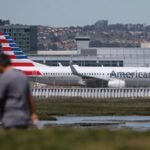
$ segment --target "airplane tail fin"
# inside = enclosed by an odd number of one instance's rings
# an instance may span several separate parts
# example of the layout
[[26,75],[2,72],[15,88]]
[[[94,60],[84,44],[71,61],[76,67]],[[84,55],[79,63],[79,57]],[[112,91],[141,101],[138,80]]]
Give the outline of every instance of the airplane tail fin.
[[26,54],[25,56],[25,54],[17,45],[14,41],[7,33],[1,32],[0,33],[0,42],[2,50],[2,53],[9,55],[10,58],[12,62],[12,65],[15,67],[33,67],[34,65],[34,63],[30,60],[28,58]]

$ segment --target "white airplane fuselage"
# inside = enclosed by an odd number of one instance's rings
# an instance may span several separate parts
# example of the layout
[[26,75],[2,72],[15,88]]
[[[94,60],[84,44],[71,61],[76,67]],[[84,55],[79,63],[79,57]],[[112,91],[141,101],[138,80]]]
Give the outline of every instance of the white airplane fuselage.
[[[140,67],[79,67],[78,65],[77,69],[78,75],[73,73],[70,67],[71,66],[65,67],[63,66],[53,67],[35,63],[36,70],[38,70],[43,74],[39,75],[35,75],[37,74],[31,75],[29,76],[32,81],[34,81],[51,85],[60,86],[78,86],[80,85],[100,87],[150,87],[150,68]],[[17,67],[17,69],[25,71],[30,69],[32,68],[24,67]],[[32,70],[33,70],[34,73],[34,67]]]
[[150,68],[142,67],[79,67],[78,69],[78,73],[82,75],[97,79],[101,79],[107,81],[107,82],[105,86],[108,87],[150,87]]

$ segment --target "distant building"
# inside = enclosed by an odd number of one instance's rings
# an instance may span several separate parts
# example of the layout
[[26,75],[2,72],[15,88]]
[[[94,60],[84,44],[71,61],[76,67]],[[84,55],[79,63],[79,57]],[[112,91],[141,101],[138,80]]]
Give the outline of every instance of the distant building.
[[100,20],[96,22],[95,25],[95,26],[97,29],[102,28],[103,28],[103,29],[108,27],[108,20]]
[[0,25],[10,25],[10,21],[8,20],[4,20],[0,19]]
[[8,33],[14,40],[16,42],[17,46],[18,46],[25,52],[29,53],[33,54],[31,53],[36,53],[37,49],[37,26],[33,26],[21,25],[2,25],[4,26],[0,26],[0,31]]
[[141,48],[150,48],[150,43],[148,42],[145,42],[141,43]]

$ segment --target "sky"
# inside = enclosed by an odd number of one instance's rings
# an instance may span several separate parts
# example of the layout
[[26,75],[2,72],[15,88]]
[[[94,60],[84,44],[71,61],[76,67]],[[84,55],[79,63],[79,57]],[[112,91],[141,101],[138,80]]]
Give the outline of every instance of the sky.
[[150,0],[0,0],[0,19],[9,19],[12,23],[17,24],[17,23],[21,24],[36,25],[44,25],[61,27],[68,26],[81,26],[94,24],[98,20],[108,20],[110,24],[115,23],[140,23],[150,25]]

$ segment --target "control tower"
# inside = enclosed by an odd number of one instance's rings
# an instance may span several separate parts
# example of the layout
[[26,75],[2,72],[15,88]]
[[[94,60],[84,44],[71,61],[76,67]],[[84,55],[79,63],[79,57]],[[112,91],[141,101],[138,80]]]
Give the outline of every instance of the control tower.
[[76,37],[77,49],[85,49],[89,48],[90,38],[89,36],[78,36]]

